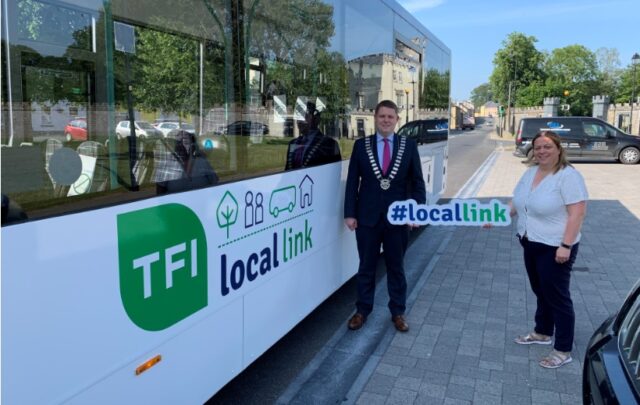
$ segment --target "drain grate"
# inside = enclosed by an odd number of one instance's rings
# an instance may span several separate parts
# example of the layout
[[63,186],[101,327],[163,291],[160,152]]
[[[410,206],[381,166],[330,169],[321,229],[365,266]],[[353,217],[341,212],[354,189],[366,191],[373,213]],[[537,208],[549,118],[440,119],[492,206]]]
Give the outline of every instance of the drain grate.
[[585,266],[583,267],[573,267],[572,270],[575,271],[584,272],[588,272],[589,270],[589,268]]

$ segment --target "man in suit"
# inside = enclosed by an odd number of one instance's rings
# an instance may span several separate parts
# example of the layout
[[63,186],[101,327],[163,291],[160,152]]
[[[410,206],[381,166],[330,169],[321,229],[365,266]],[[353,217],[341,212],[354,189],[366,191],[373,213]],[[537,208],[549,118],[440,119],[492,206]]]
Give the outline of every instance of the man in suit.
[[341,161],[341,156],[339,147],[337,142],[330,137],[326,136],[319,130],[320,116],[320,112],[316,107],[315,103],[308,102],[306,106],[305,121],[298,121],[298,127],[301,135],[289,142],[285,170],[290,170],[305,167],[310,167],[335,162]]
[[395,201],[412,199],[423,205],[426,200],[426,193],[419,154],[415,141],[395,134],[395,128],[399,119],[397,105],[389,100],[383,100],[376,107],[374,116],[377,133],[360,139],[355,142],[349,165],[345,194],[344,219],[345,225],[351,230],[355,230],[360,262],[357,275],[358,298],[356,304],[356,312],[348,322],[349,329],[356,330],[362,327],[373,308],[375,285],[375,272],[381,246],[383,247],[387,273],[387,284],[389,296],[388,306],[391,313],[391,320],[398,331],[405,332],[409,330],[409,326],[404,316],[406,305],[406,282],[403,265],[403,259],[407,247],[409,227],[414,225],[391,225],[387,219],[387,208]]

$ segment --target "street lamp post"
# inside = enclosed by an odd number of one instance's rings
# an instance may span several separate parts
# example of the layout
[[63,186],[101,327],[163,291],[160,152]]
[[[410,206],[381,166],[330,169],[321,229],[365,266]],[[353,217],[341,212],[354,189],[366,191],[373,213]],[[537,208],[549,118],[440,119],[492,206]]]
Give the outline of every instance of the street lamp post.
[[409,120],[409,94],[410,90],[409,89],[405,89],[406,97],[406,106],[405,104],[406,112],[406,121],[408,124]]
[[[632,93],[631,101],[630,106],[630,129],[629,133],[633,134],[633,111],[636,95],[636,67],[640,62],[640,55],[636,52],[632,57],[631,61],[632,61],[633,74]],[[639,131],[640,134],[640,128]]]

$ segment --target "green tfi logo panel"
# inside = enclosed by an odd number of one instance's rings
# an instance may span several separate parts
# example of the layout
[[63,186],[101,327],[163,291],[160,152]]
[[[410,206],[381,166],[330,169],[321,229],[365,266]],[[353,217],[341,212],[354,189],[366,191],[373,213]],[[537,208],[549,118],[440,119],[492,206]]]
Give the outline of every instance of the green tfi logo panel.
[[167,204],[156,207],[149,208],[118,215],[117,220],[120,282],[120,291],[125,310],[132,321],[142,329],[153,331],[165,329],[207,306],[207,250],[206,239],[203,227],[196,214],[188,207],[178,204]]

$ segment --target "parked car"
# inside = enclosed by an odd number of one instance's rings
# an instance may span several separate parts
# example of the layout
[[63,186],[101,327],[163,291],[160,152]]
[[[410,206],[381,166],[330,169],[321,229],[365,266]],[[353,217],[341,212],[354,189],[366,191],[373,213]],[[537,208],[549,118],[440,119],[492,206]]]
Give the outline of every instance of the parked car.
[[[136,137],[145,138],[160,137],[162,136],[162,132],[153,127],[151,124],[145,121],[135,121],[135,131]],[[130,135],[130,120],[125,120],[119,122],[116,127],[116,132],[119,139],[124,138]]]
[[225,133],[228,135],[239,135],[243,136],[258,135],[269,135],[269,127],[265,124],[257,122],[241,120],[242,121],[236,121],[230,124],[226,128]]
[[433,143],[447,140],[448,136],[448,119],[426,119],[424,120],[420,120],[412,121],[404,125],[398,132],[398,134],[415,140],[417,144],[429,143]]
[[602,323],[592,336],[587,346],[583,369],[583,404],[635,404],[640,403],[640,326],[640,282],[638,282],[631,291],[618,312]]
[[467,129],[474,130],[475,128],[475,117],[469,116],[464,116],[462,120],[461,130],[462,129],[463,130]]
[[162,133],[165,138],[172,130],[176,129],[180,129],[190,133],[196,136],[196,130],[194,126],[188,123],[181,122],[175,121],[166,121],[162,122],[154,123],[153,126]]
[[87,128],[87,123],[85,118],[78,118],[71,121],[65,126],[64,131],[66,141],[85,141],[88,139]]
[[531,140],[538,132],[547,130],[552,131],[559,135],[569,158],[607,159],[619,161],[624,164],[637,164],[640,160],[640,137],[627,134],[599,119],[590,117],[548,117],[544,118],[525,118],[520,121],[515,141],[517,155],[530,157],[533,153]]

